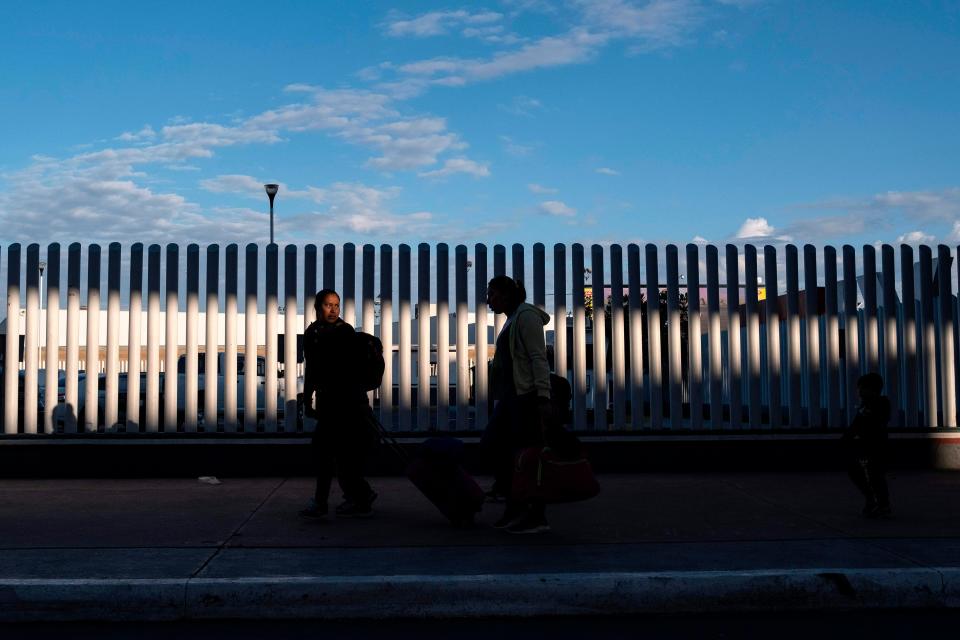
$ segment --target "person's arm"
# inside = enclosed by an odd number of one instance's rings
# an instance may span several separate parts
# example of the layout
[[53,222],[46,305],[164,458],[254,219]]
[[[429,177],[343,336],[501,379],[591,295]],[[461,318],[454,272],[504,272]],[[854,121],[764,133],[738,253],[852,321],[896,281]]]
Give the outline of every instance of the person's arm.
[[517,328],[519,340],[530,361],[533,378],[538,397],[549,400],[551,395],[549,363],[546,356],[546,349],[543,331],[543,325],[535,314],[528,312],[517,316],[518,324]]

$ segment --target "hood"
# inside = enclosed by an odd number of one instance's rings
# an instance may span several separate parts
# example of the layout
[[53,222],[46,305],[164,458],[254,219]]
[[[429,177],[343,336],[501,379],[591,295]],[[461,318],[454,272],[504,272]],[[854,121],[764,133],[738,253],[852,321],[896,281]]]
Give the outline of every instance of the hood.
[[547,325],[550,320],[550,315],[537,307],[528,303],[521,303],[514,314],[517,316],[522,313],[528,312],[532,312],[538,315],[543,325]]

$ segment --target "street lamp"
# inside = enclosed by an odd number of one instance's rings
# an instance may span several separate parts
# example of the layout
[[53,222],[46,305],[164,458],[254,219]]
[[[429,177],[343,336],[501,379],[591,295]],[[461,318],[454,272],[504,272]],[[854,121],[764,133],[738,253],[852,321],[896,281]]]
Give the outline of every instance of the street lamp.
[[270,244],[274,244],[274,215],[273,210],[274,200],[280,185],[271,183],[272,184],[265,184],[264,187],[269,199],[270,205]]

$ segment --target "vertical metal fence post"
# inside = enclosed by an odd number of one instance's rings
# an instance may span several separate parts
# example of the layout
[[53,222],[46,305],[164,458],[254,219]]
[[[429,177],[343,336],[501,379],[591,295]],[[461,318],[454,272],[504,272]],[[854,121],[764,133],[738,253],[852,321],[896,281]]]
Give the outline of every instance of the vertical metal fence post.
[[336,265],[335,261],[336,255],[336,249],[334,245],[328,243],[323,246],[322,251],[323,268],[322,276],[323,288],[326,289],[336,290]]
[[650,420],[651,428],[658,429],[663,428],[662,375],[662,363],[661,332],[663,325],[660,308],[660,296],[657,249],[655,244],[646,244],[645,249],[647,304],[647,322],[648,356],[650,399]]
[[449,430],[449,404],[450,364],[449,360],[450,344],[449,329],[450,325],[449,302],[449,249],[447,244],[439,243],[436,248],[436,372],[437,381],[436,385],[437,429],[444,430]]
[[751,429],[759,429],[762,421],[761,408],[761,349],[759,325],[757,258],[757,251],[755,245],[747,244],[744,248],[744,262],[746,345],[748,389],[748,424]]
[[199,300],[199,245],[191,243],[187,246],[186,337],[186,350],[184,371],[185,375],[184,394],[184,432],[197,432],[198,428],[199,365],[198,330]]
[[776,429],[782,426],[783,420],[781,382],[782,378],[781,363],[781,325],[782,315],[780,309],[777,261],[777,254],[775,246],[765,245],[764,250],[765,312],[767,363],[767,375],[769,399],[769,427]]
[[676,245],[668,244],[666,248],[667,301],[667,345],[668,383],[669,424],[672,429],[682,426],[682,385],[683,381],[682,370],[681,323],[679,295],[679,278],[678,249]]
[[268,432],[276,432],[278,428],[277,406],[278,402],[278,323],[279,287],[278,283],[279,273],[279,253],[277,244],[273,243],[267,245],[265,267],[266,278],[265,287],[265,372],[264,395],[264,429]]
[[950,249],[947,245],[940,244],[938,248],[938,260],[937,264],[940,331],[940,393],[942,414],[941,425],[945,427],[957,427],[956,398],[956,385],[954,360],[955,354],[952,279],[951,263],[952,259]]
[[[504,246],[500,245],[494,245],[493,256],[493,276],[506,275],[506,250]],[[506,320],[505,314],[494,314],[494,344]],[[486,288],[486,283],[483,284]]]
[[819,292],[817,282],[817,260],[816,247],[807,243],[804,247],[805,316],[806,328],[807,364],[807,388],[808,422],[809,426],[815,428],[820,427],[821,419],[820,353]]
[[[161,360],[160,356],[161,316],[161,245],[153,244],[148,247],[147,340],[147,351],[145,425],[147,432],[155,433],[160,430],[160,382]],[[68,367],[70,360],[68,355]]]
[[239,246],[235,244],[230,244],[226,247],[224,271],[225,305],[224,328],[224,343],[225,347],[224,364],[223,394],[224,402],[224,430],[228,432],[235,432],[239,430],[238,417],[238,330],[237,326],[239,294],[238,280],[239,264]]
[[919,424],[918,419],[918,402],[917,343],[916,297],[914,271],[914,250],[908,245],[904,244],[900,246],[901,254],[902,321],[904,370],[904,426],[916,428]]
[[586,396],[587,392],[586,331],[584,247],[578,243],[572,246],[573,319],[573,379],[572,392],[573,414],[573,428],[579,430],[587,429],[587,417]]
[[900,382],[902,377],[900,373],[899,327],[898,312],[899,307],[896,291],[895,251],[892,245],[884,244],[881,248],[882,284],[883,302],[884,352],[885,356],[884,373],[886,393],[890,401],[891,409],[890,427],[899,427],[903,425],[902,399],[900,392]]
[[99,245],[91,244],[88,249],[87,326],[85,352],[85,377],[84,432],[97,432],[99,420],[99,365],[100,335],[99,331],[101,310],[100,292],[101,282],[101,249]]
[[141,387],[142,338],[141,334],[143,307],[143,263],[144,248],[142,243],[134,243],[130,248],[129,282],[128,342],[127,353],[127,381],[125,417],[125,432],[139,433],[141,426]]
[[120,299],[121,245],[117,243],[111,243],[108,248],[108,293],[107,316],[107,340],[104,423],[107,429],[118,426],[119,420],[119,369]]
[[65,431],[69,433],[76,433],[79,428],[80,395],[79,384],[79,341],[81,261],[81,243],[72,243],[68,248],[67,322],[66,377],[65,385],[66,417]]
[[394,371],[393,292],[393,248],[387,244],[381,244],[380,249],[380,338],[383,346],[385,365],[384,374],[380,389],[380,422],[385,425],[389,424],[391,428],[396,429],[398,425],[393,416],[394,393],[393,389]]
[[728,359],[730,422],[730,428],[738,428],[742,426],[742,362],[740,309],[739,264],[738,248],[732,244],[726,244],[727,306],[728,329],[727,333]]
[[243,373],[244,377],[243,392],[243,430],[247,432],[256,432],[258,424],[259,387],[257,322],[258,308],[258,244],[248,242],[245,253],[245,310],[244,319],[245,329]]
[[[39,244],[33,242],[27,246],[26,265],[26,300],[24,346],[23,405],[21,409],[23,417],[23,433],[36,434],[38,430],[38,417],[39,343],[38,336],[40,327]],[[10,323],[8,315],[8,327]]]
[[710,383],[709,387],[710,399],[710,426],[714,429],[720,428],[723,424],[723,400],[722,393],[723,385],[722,348],[722,337],[719,295],[720,290],[719,279],[719,253],[718,248],[709,244],[706,248],[707,291],[709,342]]
[[[362,298],[361,307],[361,326],[363,331],[371,335],[377,336],[375,299],[377,295],[375,287],[376,271],[375,257],[376,249],[373,244],[364,244],[362,248],[362,273],[361,278],[362,289],[361,294]],[[375,391],[368,391],[368,402],[373,403]]]
[[688,390],[690,418],[690,428],[695,429],[703,429],[703,372],[700,288],[699,248],[697,244],[689,243],[686,247],[687,280],[688,352],[687,364],[688,368]]
[[178,356],[179,338],[178,334],[179,316],[178,305],[180,268],[179,263],[179,246],[169,242],[166,253],[166,271],[165,286],[166,296],[165,317],[164,372],[162,391],[164,399],[163,414],[163,432],[178,432],[178,403],[179,387]]
[[415,426],[417,430],[428,430],[430,426],[431,394],[431,355],[430,322],[431,318],[430,305],[430,246],[426,243],[420,243],[418,247],[418,300],[416,317],[418,329],[417,356],[417,421]]
[[284,367],[284,414],[283,431],[289,433],[298,431],[298,426],[300,421],[298,408],[297,367],[298,351],[297,347],[298,333],[297,320],[298,312],[297,289],[297,245],[289,244],[284,249],[284,349],[283,353]]
[[219,399],[226,395],[219,389],[222,375],[219,366],[219,245],[213,244],[207,246],[206,258],[205,305],[205,339],[204,368],[204,407],[204,432],[213,433],[218,432],[219,410]]
[[488,355],[489,351],[488,328],[489,324],[486,297],[488,266],[487,247],[480,243],[474,245],[475,297],[475,369],[474,376],[475,428],[484,428],[487,424],[489,413],[489,396]]
[[877,279],[876,264],[876,251],[874,245],[864,245],[862,254],[863,262],[864,324],[866,370],[870,372],[880,373],[880,360],[878,330]]
[[595,244],[591,248],[592,300],[593,356],[593,374],[594,390],[593,397],[594,417],[592,427],[597,430],[606,429],[608,401],[606,357],[607,345],[606,336],[605,287],[603,246]]
[[51,242],[47,250],[47,293],[45,356],[45,370],[46,374],[45,389],[45,400],[44,433],[51,434],[55,432],[54,413],[58,406],[59,398],[59,393],[60,309],[60,275],[61,271],[60,258],[60,244]]
[[354,243],[347,243],[343,245],[343,253],[342,257],[343,265],[342,292],[343,299],[342,304],[342,316],[344,321],[355,327],[356,323],[356,251]]
[[923,369],[923,409],[925,426],[929,428],[939,427],[941,423],[938,413],[937,398],[936,339],[936,328],[932,291],[933,278],[932,269],[932,249],[928,246],[919,246],[920,268],[920,286],[922,341],[921,349]]
[[303,292],[304,298],[304,330],[316,320],[316,312],[315,308],[316,294],[318,290],[317,283],[317,246],[313,244],[307,244],[304,249],[304,260],[303,264],[304,280],[304,288]]
[[844,426],[841,418],[840,403],[841,378],[840,373],[840,343],[839,339],[837,253],[835,247],[828,246],[824,248],[825,315],[825,327],[826,333],[824,342],[826,350],[826,372],[827,428],[838,428]]
[[18,242],[8,246],[7,293],[6,307],[7,329],[5,344],[4,373],[4,433],[9,435],[18,433],[19,402],[18,391],[19,381],[20,295],[21,247]]
[[411,249],[409,245],[401,244],[399,248],[398,265],[399,281],[398,291],[399,297],[398,330],[399,334],[398,372],[399,428],[403,431],[410,431],[412,423],[412,400],[411,379],[412,373],[411,334],[412,330],[411,303]]
[[788,407],[789,426],[796,429],[802,425],[801,384],[802,369],[801,360],[801,342],[799,298],[799,281],[798,250],[795,245],[786,245],[786,271],[787,313],[786,327],[787,331]]
[[533,247],[533,304],[542,310],[546,310],[545,269],[545,246],[541,243],[535,243]]
[[567,333],[567,274],[566,245],[557,242],[554,246],[554,285],[553,289],[554,301],[553,311],[554,329],[554,368],[557,375],[566,378],[568,374],[568,361],[567,354],[568,350]]
[[[610,246],[611,318],[611,355],[613,391],[613,429],[622,430],[626,428],[626,362],[625,319],[623,287],[623,258],[622,247],[616,243]],[[557,322],[555,319],[554,323],[556,335]]]
[[858,314],[857,299],[856,257],[854,247],[845,244],[842,248],[844,287],[844,313],[845,353],[846,395],[845,403],[846,409],[846,423],[849,424],[855,416],[858,403],[858,397],[856,387],[856,382],[860,374],[859,318]]
[[455,248],[455,290],[456,348],[456,431],[466,431],[469,427],[469,402],[470,376],[468,347],[469,349],[468,286],[468,273],[467,246],[458,244]]

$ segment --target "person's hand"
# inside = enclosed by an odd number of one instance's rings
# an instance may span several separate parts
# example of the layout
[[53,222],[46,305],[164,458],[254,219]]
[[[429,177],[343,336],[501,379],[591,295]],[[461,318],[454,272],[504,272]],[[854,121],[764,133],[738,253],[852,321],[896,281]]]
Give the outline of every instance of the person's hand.
[[553,418],[553,406],[550,398],[538,397],[538,403],[537,408],[541,423],[541,426],[544,430],[550,424]]

